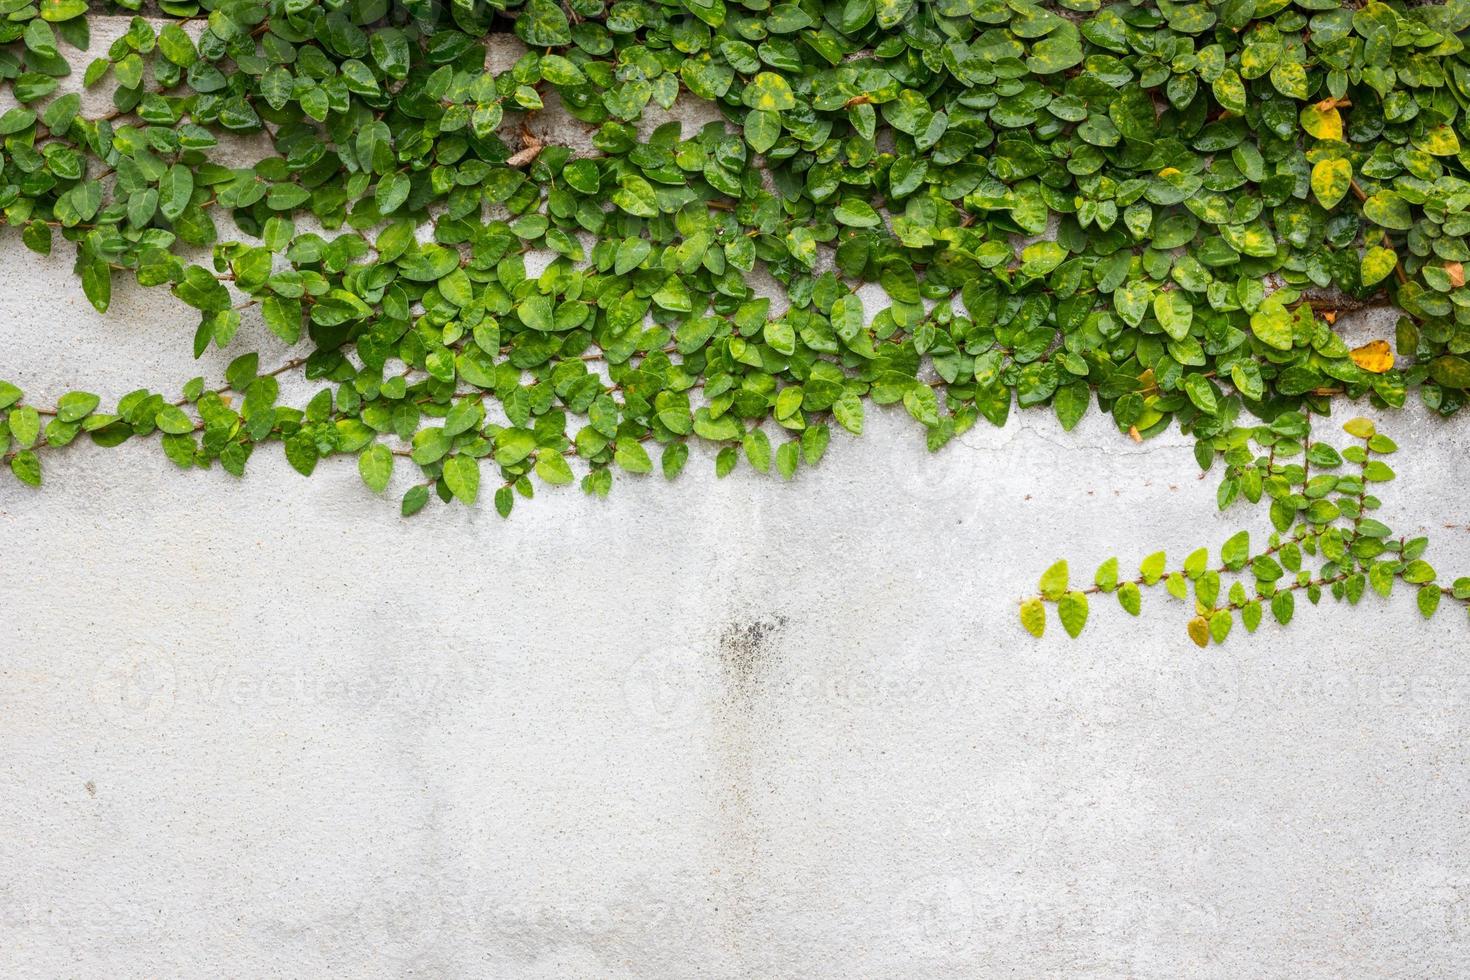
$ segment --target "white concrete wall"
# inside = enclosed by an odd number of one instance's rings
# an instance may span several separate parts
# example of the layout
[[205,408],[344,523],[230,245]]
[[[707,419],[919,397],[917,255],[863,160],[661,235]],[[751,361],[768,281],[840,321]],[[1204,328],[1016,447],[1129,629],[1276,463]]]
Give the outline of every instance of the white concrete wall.
[[[256,455],[243,482],[218,471],[179,473],[152,444],[52,453],[41,492],[0,479],[0,975],[17,977],[392,976],[459,977],[1462,977],[1470,973],[1470,629],[1455,609],[1424,625],[1408,596],[1299,611],[1297,622],[1200,653],[1184,638],[1182,609],[1151,595],[1140,620],[1099,602],[1082,641],[1030,639],[1016,624],[1015,603],[1052,559],[1138,561],[1141,541],[1177,552],[1265,522],[1249,508],[1215,514],[1213,476],[1199,480],[1186,438],[1132,445],[1094,413],[1070,436],[1042,414],[975,431],[935,457],[902,412],[874,410],[864,439],[836,435],[827,460],[789,485],[742,470],[721,482],[699,449],[680,481],[622,480],[605,503],[568,488],[519,505],[513,518],[436,504],[410,522],[360,485],[351,459],[328,460],[306,481],[273,449]],[[218,379],[229,354],[190,360],[191,315],[167,296],[120,285],[107,318],[89,310],[64,258],[33,257],[4,236],[0,373],[44,400],[80,385],[112,398],[144,383],[172,390],[195,373]],[[1405,533],[1432,533],[1440,569],[1470,573],[1470,427],[1410,409],[1381,421],[1407,447],[1384,517]],[[256,321],[235,342],[279,353]]]
[[[1094,416],[1069,436],[1043,415],[976,432],[932,458],[902,413],[877,411],[863,440],[837,436],[827,461],[787,486],[744,470],[717,482],[703,452],[679,481],[626,481],[603,503],[569,489],[542,495],[504,522],[488,508],[434,507],[410,522],[362,488],[348,458],[301,479],[274,450],[257,454],[243,482],[218,471],[180,473],[150,444],[55,454],[41,492],[0,481],[6,624],[0,661],[0,974],[8,976],[713,976],[1455,977],[1470,970],[1466,622],[1453,610],[1424,625],[1408,597],[1300,612],[1297,623],[1200,653],[1184,639],[1182,611],[1152,596],[1138,621],[1101,602],[1082,641],[1030,640],[1015,622],[1015,601],[1052,558],[1137,560],[1140,538],[1177,551],[1260,523],[1249,510],[1215,516],[1212,479],[1198,480],[1186,440],[1173,436],[1135,447]],[[92,315],[60,264],[10,250],[0,325],[6,375],[44,396],[82,381],[108,395],[222,368],[188,362],[186,317],[166,298],[122,288],[113,316]],[[1383,421],[1412,451],[1384,509],[1395,527],[1434,534],[1440,568],[1470,570],[1464,489],[1470,429],[1407,411]]]

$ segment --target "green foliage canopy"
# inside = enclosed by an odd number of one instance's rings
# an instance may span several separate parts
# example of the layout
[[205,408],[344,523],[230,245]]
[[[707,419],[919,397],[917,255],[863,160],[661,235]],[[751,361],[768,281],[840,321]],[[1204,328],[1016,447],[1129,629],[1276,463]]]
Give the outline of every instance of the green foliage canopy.
[[[1470,383],[1470,253],[1469,3],[1341,5],[1334,0],[1102,3],[1097,0],[915,0],[454,2],[365,0],[162,0],[88,65],[84,85],[111,91],[114,110],[91,117],[62,85],[97,16],[138,9],[127,2],[0,0],[0,82],[16,103],[0,116],[0,224],[33,251],[72,256],[87,298],[105,311],[119,276],[168,290],[195,313],[194,352],[235,344],[246,308],[300,355],[276,367],[242,353],[217,388],[196,377],[175,394],[137,390],[106,409],[85,391],[39,406],[0,383],[0,456],[23,482],[41,482],[41,453],[85,436],[105,446],[156,433],[174,463],[242,471],[257,446],[276,441],[302,474],[327,455],[356,454],[364,483],[381,492],[404,465],[422,474],[402,502],[409,514],[433,496],[473,504],[486,489],[503,515],[538,482],[606,494],[616,474],[679,473],[693,438],[718,445],[717,472],[746,461],[789,478],[824,455],[832,423],[860,433],[867,404],[902,404],[936,449],[981,419],[1001,425],[1014,407],[1050,406],[1067,429],[1095,406],[1137,439],[1177,423],[1200,439],[1202,463],[1229,449],[1241,425],[1326,412],[1338,396],[1398,407],[1411,393],[1446,416],[1463,406]],[[1358,358],[1333,330],[1331,313],[1366,302],[1397,306],[1396,360]],[[692,132],[648,120],[680,99],[710,102],[721,119]],[[250,166],[229,165],[223,143],[261,133],[274,152]],[[487,72],[487,44],[509,30],[526,46],[507,71]],[[279,375],[297,371],[320,387],[304,407],[280,404]],[[591,152],[558,145],[552,110],[587,127]],[[854,290],[877,282],[889,303],[869,317]],[[750,285],[757,271],[780,284],[778,305]],[[535,275],[524,258],[533,249],[555,257]]]

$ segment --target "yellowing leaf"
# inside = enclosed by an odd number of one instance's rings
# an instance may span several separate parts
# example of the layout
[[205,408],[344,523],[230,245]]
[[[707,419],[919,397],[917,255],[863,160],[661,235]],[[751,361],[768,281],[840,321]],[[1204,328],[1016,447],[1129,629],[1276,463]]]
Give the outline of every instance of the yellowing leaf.
[[1442,124],[1428,130],[1422,138],[1414,141],[1416,146],[1421,150],[1434,156],[1451,156],[1459,153],[1460,145],[1454,130],[1448,125]]
[[1020,607],[1020,619],[1024,628],[1035,637],[1040,638],[1044,634],[1046,618],[1045,609],[1041,599],[1033,598],[1023,602]]
[[1349,190],[1352,179],[1352,168],[1350,162],[1344,159],[1322,160],[1315,164],[1311,173],[1311,187],[1323,208],[1330,209],[1340,202]]
[[1371,341],[1351,351],[1351,358],[1358,367],[1370,373],[1379,374],[1385,373],[1393,368],[1395,359],[1389,344],[1382,339]]
[[1361,258],[1360,267],[1360,277],[1362,285],[1367,286],[1372,285],[1386,278],[1395,268],[1398,262],[1396,254],[1392,249],[1380,246],[1374,246],[1367,249]]
[[1299,118],[1304,130],[1317,139],[1341,141],[1343,136],[1342,120],[1339,111],[1330,100],[1310,105],[1302,109]]
[[1270,70],[1270,81],[1277,91],[1291,99],[1305,100],[1309,94],[1307,74],[1304,66],[1297,62],[1279,62]]
[[1187,623],[1187,629],[1190,639],[1198,646],[1202,648],[1206,647],[1210,641],[1210,634],[1208,622],[1203,616],[1196,615]]

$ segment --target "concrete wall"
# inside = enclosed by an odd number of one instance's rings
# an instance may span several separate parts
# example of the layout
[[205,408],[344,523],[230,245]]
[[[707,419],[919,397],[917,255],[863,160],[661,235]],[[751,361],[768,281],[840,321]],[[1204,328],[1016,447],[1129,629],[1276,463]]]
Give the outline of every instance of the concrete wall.
[[[709,453],[697,450],[683,479],[622,481],[605,503],[566,488],[521,504],[513,518],[437,504],[411,522],[360,485],[351,460],[330,460],[305,481],[274,450],[257,454],[243,483],[219,471],[179,473],[151,444],[54,454],[41,492],[0,479],[4,625],[0,647],[0,976],[853,977],[1461,977],[1470,973],[1470,671],[1465,617],[1453,610],[1424,625],[1409,596],[1299,612],[1297,623],[1200,652],[1186,641],[1179,606],[1150,596],[1138,621],[1101,602],[1081,642],[1030,639],[1017,626],[1014,603],[1056,556],[1087,570],[1111,554],[1136,563],[1141,539],[1177,552],[1263,523],[1248,509],[1221,516],[1178,434],[1134,446],[1094,414],[1070,435],[1042,414],[975,431],[934,457],[901,411],[876,410],[861,441],[838,434],[825,463],[788,485],[743,470],[716,482]],[[31,257],[7,234],[0,305],[0,374],[46,400],[80,385],[112,398],[143,383],[172,390],[195,373],[218,379],[228,354],[189,359],[190,313],[166,296],[120,286],[107,318],[89,310],[65,260]],[[1384,514],[1401,531],[1432,533],[1439,568],[1470,573],[1470,428],[1413,409],[1382,419],[1407,454]],[[257,321],[235,343],[279,355]]]

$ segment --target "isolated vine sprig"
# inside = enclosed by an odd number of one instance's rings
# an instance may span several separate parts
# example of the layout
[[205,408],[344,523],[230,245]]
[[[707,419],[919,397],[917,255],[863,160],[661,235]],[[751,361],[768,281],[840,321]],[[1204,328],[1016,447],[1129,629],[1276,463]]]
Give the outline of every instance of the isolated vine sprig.
[[[1238,430],[1229,437],[1228,472],[1222,484],[1221,509],[1241,493],[1254,504],[1268,498],[1272,531],[1264,548],[1253,549],[1249,530],[1238,531],[1218,549],[1218,563],[1212,565],[1208,546],[1193,551],[1172,571],[1163,550],[1143,558],[1136,578],[1120,578],[1118,558],[1108,558],[1098,569],[1090,587],[1073,588],[1066,559],[1053,564],[1040,578],[1039,594],[1021,602],[1021,624],[1038,639],[1045,633],[1047,604],[1053,604],[1062,627],[1075,639],[1089,619],[1089,596],[1112,593],[1127,613],[1140,615],[1143,589],[1163,585],[1165,591],[1192,611],[1186,623],[1189,637],[1200,647],[1225,641],[1238,617],[1248,631],[1255,632],[1267,607],[1282,626],[1294,617],[1298,592],[1315,605],[1325,590],[1334,598],[1356,605],[1368,587],[1386,599],[1399,581],[1415,589],[1418,608],[1429,619],[1447,598],[1470,610],[1470,577],[1462,577],[1445,586],[1424,556],[1429,539],[1396,537],[1390,527],[1370,516],[1382,503],[1369,489],[1392,480],[1396,473],[1382,458],[1399,448],[1368,419],[1354,418],[1343,429],[1358,441],[1340,452],[1324,442],[1311,442],[1305,417],[1297,414],[1281,417],[1269,427]],[[1251,452],[1252,441],[1269,450],[1263,456]],[[1337,473],[1345,462],[1356,466],[1356,473]]]

